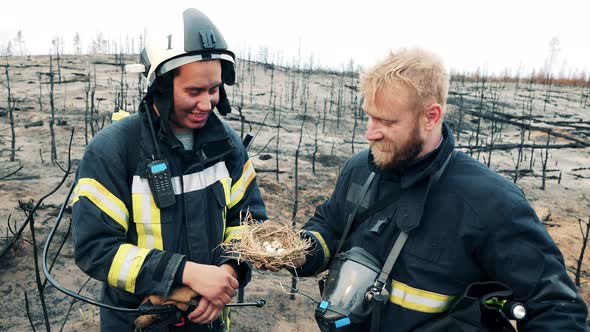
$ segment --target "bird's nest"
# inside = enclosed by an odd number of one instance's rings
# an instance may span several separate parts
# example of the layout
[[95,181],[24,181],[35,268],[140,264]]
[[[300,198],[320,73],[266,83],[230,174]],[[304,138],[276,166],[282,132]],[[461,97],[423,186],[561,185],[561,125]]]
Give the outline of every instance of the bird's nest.
[[295,229],[287,223],[274,221],[258,222],[254,220],[249,212],[247,212],[241,223],[242,228],[239,234],[236,238],[237,241],[232,241],[221,244],[229,256],[234,257],[238,256],[238,260],[249,262],[255,265],[263,265],[269,268],[281,268],[285,267],[294,268],[301,264],[305,256],[310,250],[312,244],[310,239],[301,236],[301,231]]

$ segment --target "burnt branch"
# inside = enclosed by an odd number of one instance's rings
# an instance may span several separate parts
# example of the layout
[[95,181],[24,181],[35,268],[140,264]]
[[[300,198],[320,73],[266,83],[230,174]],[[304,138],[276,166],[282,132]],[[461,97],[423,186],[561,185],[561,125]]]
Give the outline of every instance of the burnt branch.
[[539,131],[547,133],[555,137],[563,138],[577,143],[581,146],[585,146],[586,147],[590,146],[590,143],[586,140],[579,139],[570,135],[563,134],[555,131],[551,129],[543,127],[535,126],[528,124],[506,119],[502,117],[492,116],[484,114],[480,114],[479,112],[469,110],[465,110],[466,113],[482,118],[490,120],[494,120],[499,122],[503,122],[509,124],[519,127],[523,127],[526,129]]
[[54,188],[48,193],[39,199],[36,204],[34,208],[30,210],[25,221],[21,226],[19,230],[12,240],[7,246],[0,251],[0,258],[2,258],[12,247],[19,239],[21,237],[24,230],[33,218],[35,212],[41,205],[44,200],[56,192],[63,184],[71,172],[71,165],[72,167],[71,158],[71,145],[72,143],[74,130],[72,129],[69,146],[68,153],[68,167],[67,172],[55,188]]
[[[48,269],[48,270],[50,274],[55,263],[69,236],[71,231],[71,221],[66,232],[66,233],[63,237],[62,241],[59,246],[54,256]],[[47,284],[48,280],[47,278],[43,283],[43,288],[45,288]]]
[[[590,232],[590,216],[588,222],[583,221],[582,219],[578,219],[581,235],[582,233],[582,245],[579,256],[577,260],[577,266],[575,276],[575,283],[578,288],[581,284],[580,280],[583,260],[585,251],[587,246]],[[583,223],[585,226],[585,232],[584,230]]]
[[[79,300],[75,299],[72,299],[70,302],[68,309],[66,312],[62,325],[60,329],[60,332],[64,330],[65,325],[68,319],[73,306]],[[80,288],[77,293],[78,294],[80,294],[82,291],[84,289],[91,279],[91,277],[88,277],[87,279]]]
[[33,332],[37,331],[36,330],[32,321],[30,310],[29,302],[27,293],[25,290],[24,294],[25,300],[25,304],[27,316],[28,320]]
[[0,177],[0,180],[3,180],[15,174],[21,170],[22,168],[23,170],[23,166],[20,166],[19,168],[11,173],[6,175],[2,177]]

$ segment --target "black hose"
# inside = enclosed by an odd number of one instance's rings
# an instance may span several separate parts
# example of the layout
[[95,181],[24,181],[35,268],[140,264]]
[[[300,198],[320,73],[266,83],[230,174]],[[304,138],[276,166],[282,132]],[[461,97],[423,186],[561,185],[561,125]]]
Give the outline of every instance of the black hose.
[[74,181],[71,186],[56,218],[55,224],[50,232],[44,247],[42,258],[42,266],[43,272],[50,284],[63,293],[80,301],[103,308],[122,312],[131,313],[147,314],[166,313],[172,312],[177,309],[174,305],[156,306],[137,308],[129,308],[112,306],[87,297],[82,296],[61,286],[51,275],[47,267],[47,258],[50,244],[63,216],[68,202],[76,185],[76,181]]
[[[65,288],[58,283],[51,275],[47,267],[47,258],[50,244],[56,231],[60,224],[68,202],[76,185],[76,181],[74,181],[71,186],[56,218],[56,221],[48,236],[47,240],[44,247],[42,258],[42,266],[43,272],[47,280],[52,285],[58,290],[67,295],[83,302],[103,308],[116,311],[130,313],[137,313],[141,315],[150,314],[163,314],[175,312],[177,310],[176,306],[172,304],[164,305],[155,305],[141,306],[138,308],[129,308],[112,306],[87,297],[83,296]],[[226,304],[226,307],[251,306],[262,307],[266,304],[266,300],[260,300],[253,303],[232,303]]]

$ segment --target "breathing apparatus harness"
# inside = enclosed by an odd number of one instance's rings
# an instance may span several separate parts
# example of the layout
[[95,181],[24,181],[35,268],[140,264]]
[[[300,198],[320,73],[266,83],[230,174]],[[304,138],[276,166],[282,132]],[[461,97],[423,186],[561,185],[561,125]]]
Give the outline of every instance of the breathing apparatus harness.
[[[454,149],[438,170],[429,177],[428,182],[407,188],[398,199],[388,199],[377,202],[361,215],[366,216],[389,205],[396,204],[400,231],[384,264],[380,264],[379,260],[361,247],[353,247],[344,253],[339,253],[346,239],[360,206],[373,180],[375,173],[369,175],[349,216],[327,276],[320,280],[320,291],[322,298],[315,311],[315,319],[322,332],[342,331],[356,331],[371,317],[370,332],[376,332],[381,330],[382,310],[389,300],[390,295],[386,287],[390,273],[408,237],[409,232],[419,226],[428,195],[433,185],[437,183],[449,162],[457,153]],[[465,291],[455,302],[449,310],[449,315],[428,322],[419,328],[420,331],[463,331],[461,319],[453,318],[456,312],[460,317],[467,315],[471,321],[464,326],[483,326],[491,332],[515,332],[509,320],[524,320],[527,314],[525,306],[521,303],[513,300],[513,292],[511,288],[499,282],[493,281],[471,283]],[[412,211],[407,208],[409,202],[418,202],[417,207]]]
[[[364,322],[371,316],[371,331],[379,331],[381,319],[381,310],[389,299],[389,293],[385,287],[391,271],[408,237],[408,233],[419,225],[429,191],[443,173],[448,163],[457,152],[452,151],[439,169],[430,176],[427,183],[413,186],[404,191],[399,200],[393,200],[389,199],[386,205],[408,202],[418,202],[418,208],[412,218],[408,218],[411,212],[402,207],[397,213],[402,213],[405,220],[400,227],[400,232],[384,264],[380,264],[378,259],[360,247],[353,247],[344,253],[339,253],[342,248],[360,207],[376,174],[372,171],[361,190],[359,198],[356,202],[348,218],[346,226],[340,240],[328,275],[320,281],[320,290],[322,298],[315,311],[315,320],[322,331],[346,331]],[[376,205],[381,205],[379,201]]]

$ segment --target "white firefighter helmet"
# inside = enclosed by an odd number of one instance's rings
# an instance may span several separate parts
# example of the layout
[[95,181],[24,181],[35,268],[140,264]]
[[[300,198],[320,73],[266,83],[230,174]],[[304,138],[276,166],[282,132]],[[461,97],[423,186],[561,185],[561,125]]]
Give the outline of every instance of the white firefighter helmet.
[[218,29],[205,14],[195,8],[190,8],[183,11],[181,15],[172,22],[160,25],[159,30],[153,29],[145,30],[145,48],[141,51],[140,59],[145,68],[144,74],[147,80],[148,90],[158,77],[174,69],[191,62],[213,59],[219,59],[222,65],[222,79],[225,84],[232,85],[235,81],[235,54],[228,50],[227,44]]

